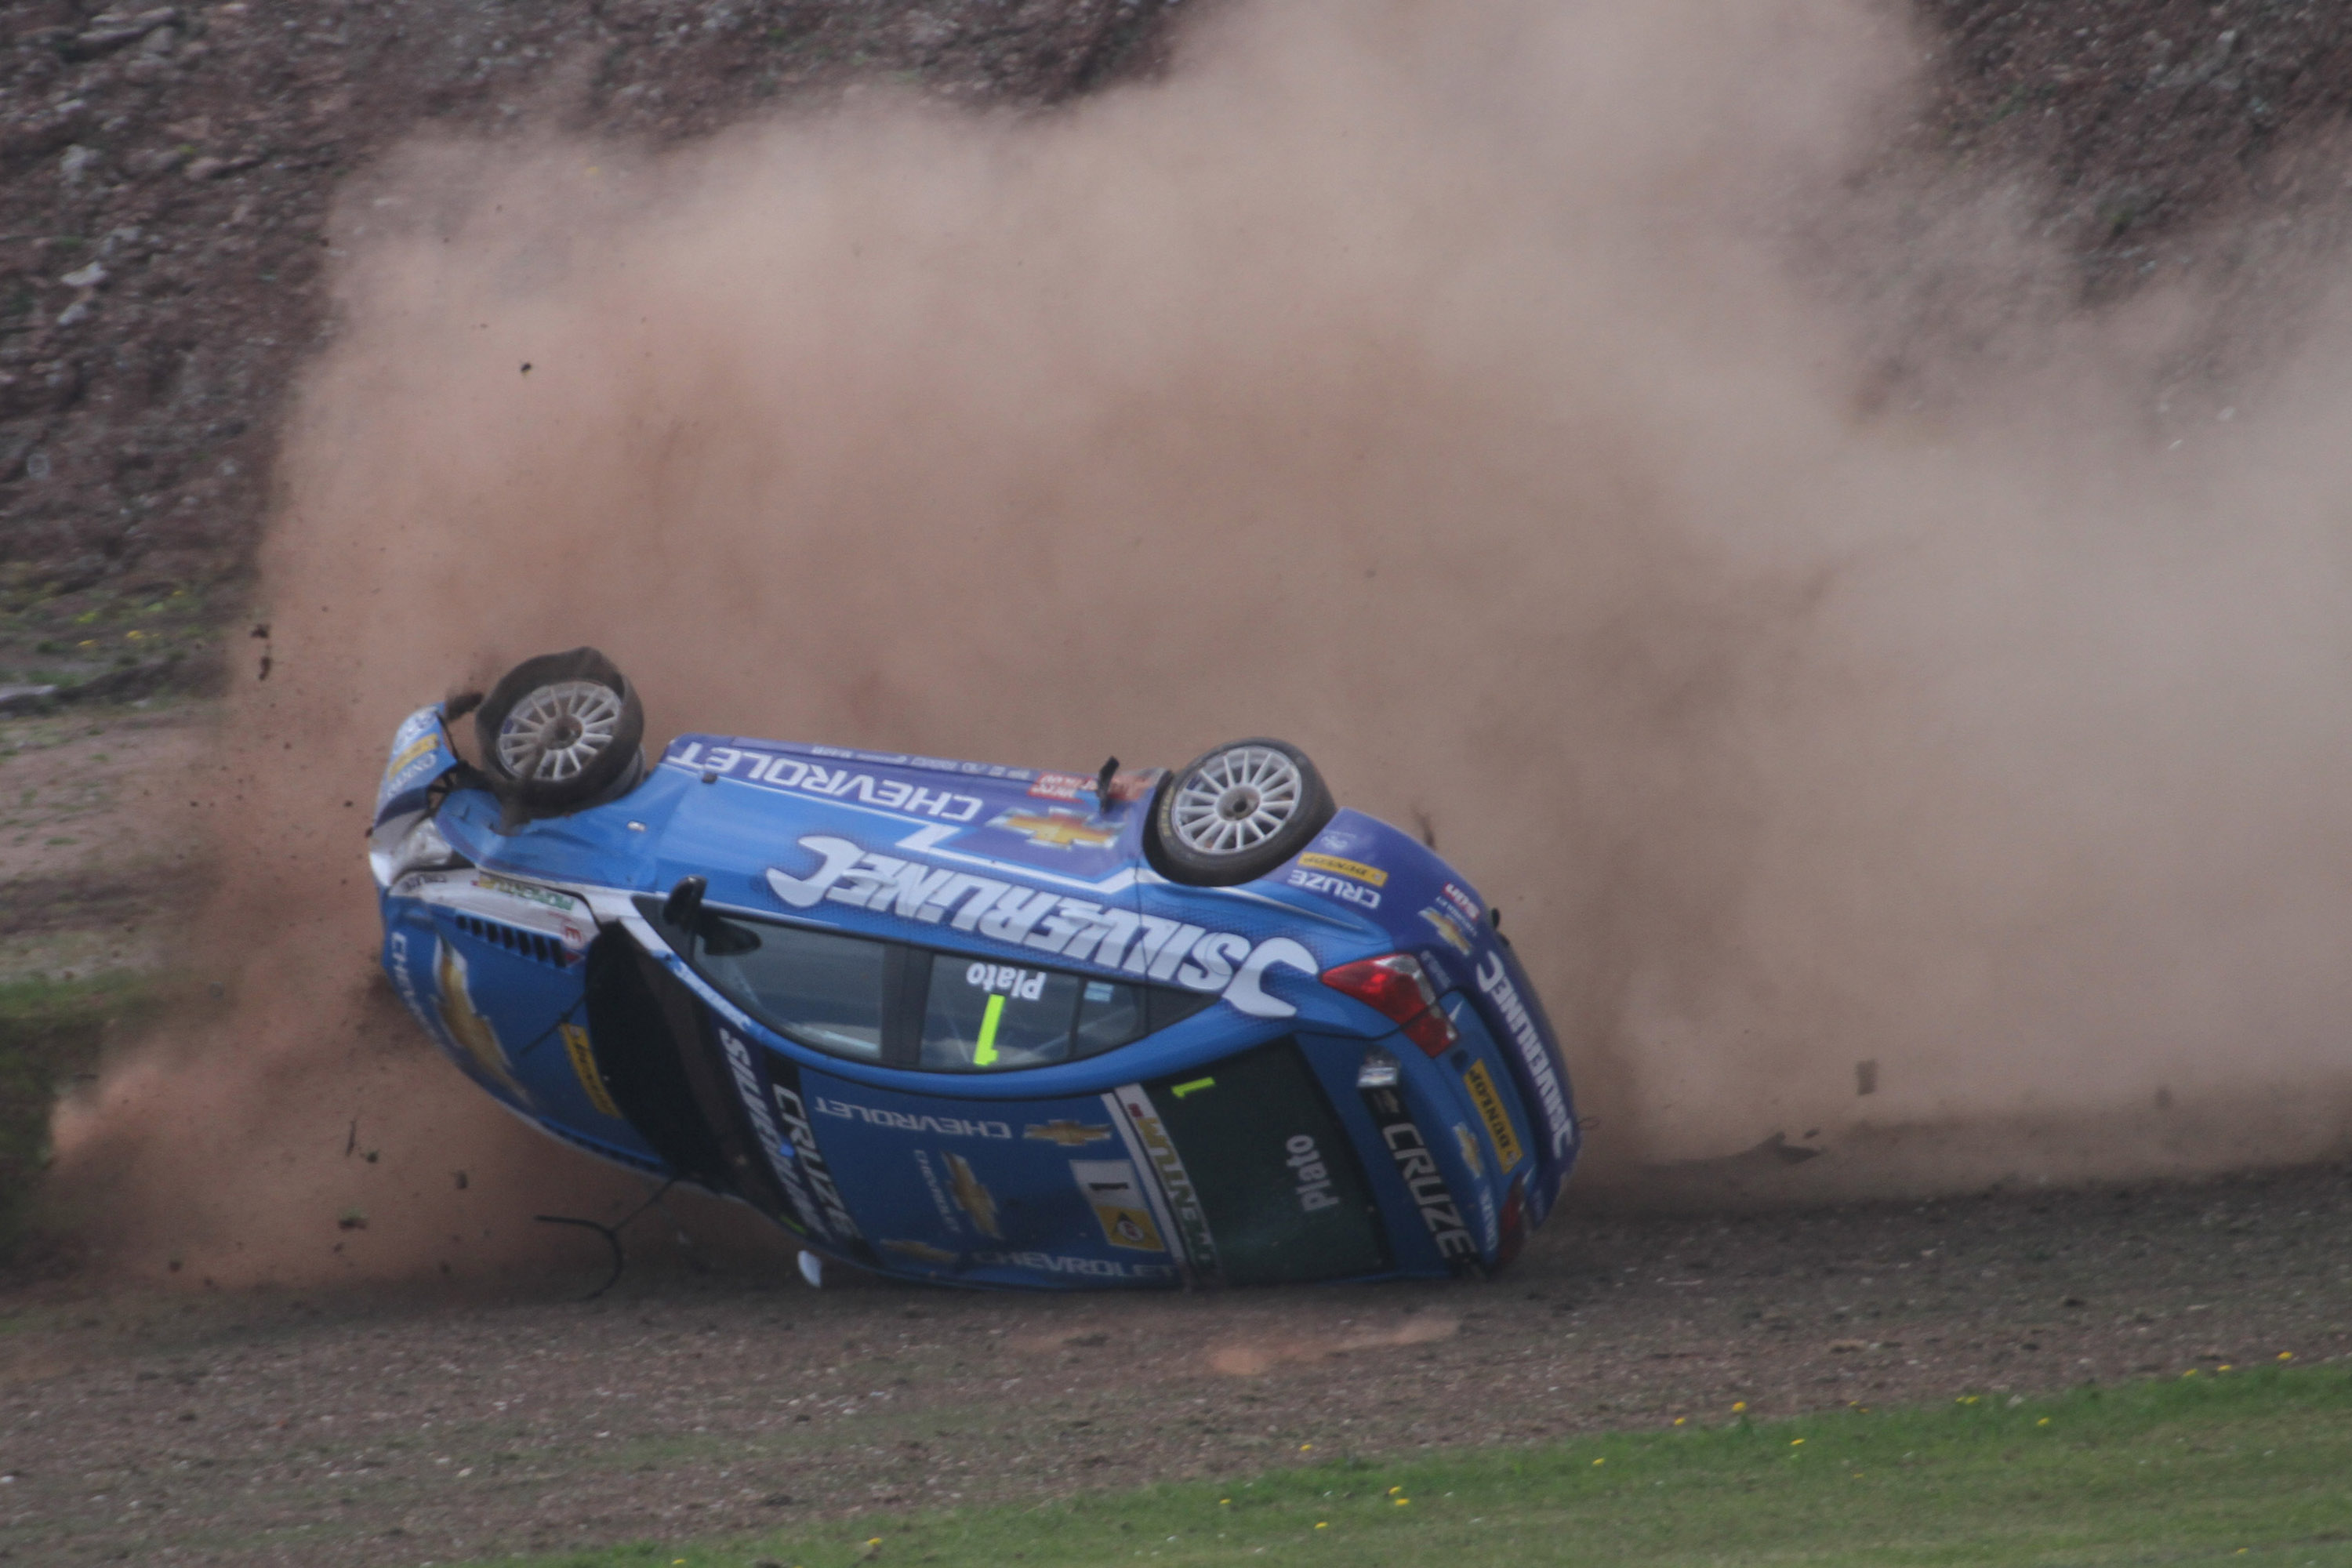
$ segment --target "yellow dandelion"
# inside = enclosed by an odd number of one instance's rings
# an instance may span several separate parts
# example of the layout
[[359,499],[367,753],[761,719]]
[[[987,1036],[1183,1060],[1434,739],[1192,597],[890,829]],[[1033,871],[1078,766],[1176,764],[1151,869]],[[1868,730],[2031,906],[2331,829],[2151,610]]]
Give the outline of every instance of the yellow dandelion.
[[1605,1464],[1605,1458],[1596,1458],[1592,1462],[1592,1466],[1599,1467]]
[[1745,1412],[1748,1407],[1746,1401],[1734,1402],[1731,1407],[1734,1414]]
[[2045,1416],[2038,1420],[2037,1426],[2046,1426],[2050,1425],[2050,1418]]
[[1791,1440],[1790,1447],[1802,1446],[1807,1440],[1801,1437]]
[[2196,1377],[2198,1374],[2198,1369],[2193,1368],[2186,1370],[2181,1375],[2184,1379]]
[[2225,1363],[2221,1364],[2217,1369],[2217,1373],[2225,1373],[2232,1369],[2233,1363]]
[[1318,1530],[1321,1530],[1328,1528],[1328,1521],[1318,1521],[1314,1527]]
[[1312,1443],[1302,1443],[1299,1447],[1299,1451],[1303,1452],[1311,1450],[1313,1447]]
[[1402,1507],[1409,1506],[1411,1500],[1407,1498],[1401,1497],[1394,1500],[1394,1506]]
[[2281,1352],[2276,1359],[2283,1362],[2294,1360],[2294,1352]]
[[1687,1417],[1678,1416],[1673,1420],[1673,1426],[1679,1426],[1685,1424]]
[[1232,1500],[1229,1498],[1220,1499],[1220,1506],[1230,1506]]
[[1401,1486],[1387,1488],[1387,1495],[1393,1497],[1402,1493],[1403,1489]]

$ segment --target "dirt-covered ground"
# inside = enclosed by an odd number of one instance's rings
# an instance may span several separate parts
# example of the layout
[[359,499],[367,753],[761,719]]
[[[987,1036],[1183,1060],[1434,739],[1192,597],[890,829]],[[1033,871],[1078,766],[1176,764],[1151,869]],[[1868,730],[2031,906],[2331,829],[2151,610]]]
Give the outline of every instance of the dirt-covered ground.
[[[2352,1172],[2334,1168],[2190,1187],[2042,1194],[1720,1218],[1561,1216],[1507,1279],[1486,1286],[1055,1301],[800,1285],[788,1271],[640,1269],[593,1305],[574,1300],[594,1279],[550,1281],[501,1299],[95,1294],[71,1278],[16,1276],[0,1289],[0,1561],[406,1563],[642,1536],[755,1530],[878,1505],[939,1504],[1637,1424],[2010,1390],[2352,1352]],[[0,23],[0,939],[16,970],[146,962],[204,876],[139,793],[201,766],[201,707],[91,708],[254,677],[265,650],[246,598],[288,385],[332,326],[323,224],[341,179],[421,129],[496,132],[544,121],[656,141],[692,137],[772,105],[819,107],[871,81],[1037,110],[1160,65],[1196,5],[1118,0],[631,0],[523,8],[471,0],[100,7],[69,0],[14,0]],[[2255,286],[2266,254],[2338,244],[2346,214],[2352,10],[2291,0],[1920,0],[1936,41],[1930,104],[1900,136],[1954,168],[2016,182],[2073,251],[2088,307],[2181,275]]]
[[2063,1193],[1729,1218],[1556,1221],[1507,1276],[1486,1284],[1150,1298],[1023,1298],[865,1286],[815,1291],[777,1273],[645,1274],[583,1305],[593,1277],[507,1301],[30,1294],[0,1321],[0,1560],[31,1563],[405,1563],[634,1539],[831,1527],[854,1510],[948,1506],[1411,1452],[1433,1445],[1538,1442],[1596,1429],[1731,1420],[1736,1402],[1759,1415],[2017,1392],[2352,1355],[2352,1170],[2167,1189]]

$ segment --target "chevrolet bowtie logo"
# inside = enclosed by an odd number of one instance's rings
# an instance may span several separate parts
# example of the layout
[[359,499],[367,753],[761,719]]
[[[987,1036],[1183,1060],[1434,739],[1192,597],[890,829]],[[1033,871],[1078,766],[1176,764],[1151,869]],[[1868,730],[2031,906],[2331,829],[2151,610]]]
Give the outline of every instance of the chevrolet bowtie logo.
[[1096,826],[1094,820],[1079,813],[1062,809],[1051,809],[1042,812],[1018,811],[1005,813],[994,819],[990,826],[1018,833],[1039,844],[1057,847],[1106,846],[1114,842],[1118,835],[1115,827]]
[[1043,1124],[1029,1124],[1024,1129],[1024,1139],[1052,1142],[1065,1148],[1072,1148],[1108,1140],[1112,1131],[1108,1124],[1086,1124],[1067,1120],[1060,1120]]

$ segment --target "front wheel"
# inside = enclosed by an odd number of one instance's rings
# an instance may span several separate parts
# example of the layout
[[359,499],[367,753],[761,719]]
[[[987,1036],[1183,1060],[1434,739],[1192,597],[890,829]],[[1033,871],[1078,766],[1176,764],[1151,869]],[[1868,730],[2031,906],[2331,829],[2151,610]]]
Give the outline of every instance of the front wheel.
[[626,791],[642,773],[643,710],[634,689],[612,662],[592,647],[526,659],[499,680],[476,714],[476,732],[485,768],[499,793],[530,812],[562,812],[599,803]]
[[1213,750],[1162,780],[1154,798],[1145,848],[1155,868],[1173,881],[1196,886],[1226,886],[1250,881],[1269,874],[1306,847],[1335,815],[1336,806],[1316,767],[1301,750],[1283,741],[1261,738],[1234,742]]

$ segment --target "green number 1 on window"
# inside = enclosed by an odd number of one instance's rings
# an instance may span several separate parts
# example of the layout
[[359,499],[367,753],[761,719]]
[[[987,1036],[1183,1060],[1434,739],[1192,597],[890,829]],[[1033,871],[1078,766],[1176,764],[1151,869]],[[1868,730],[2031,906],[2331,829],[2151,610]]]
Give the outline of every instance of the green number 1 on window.
[[1006,999],[1001,994],[988,995],[972,1060],[976,1066],[992,1066],[998,1059],[995,1041]]

